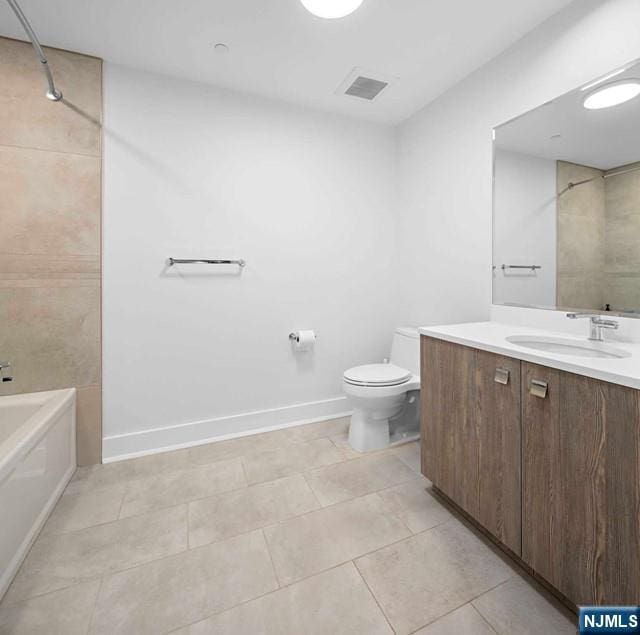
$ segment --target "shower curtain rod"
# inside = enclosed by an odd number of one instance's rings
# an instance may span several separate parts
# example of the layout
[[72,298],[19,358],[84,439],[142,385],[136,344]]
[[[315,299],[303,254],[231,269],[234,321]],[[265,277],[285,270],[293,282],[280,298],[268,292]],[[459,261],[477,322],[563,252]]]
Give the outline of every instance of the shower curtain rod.
[[16,0],[6,0],[17,17],[31,42],[40,62],[48,84],[48,90],[45,96],[52,101],[60,101],[62,98],[62,93],[56,89],[52,74],[48,64],[48,61],[37,37],[29,22],[18,4]]
[[568,186],[558,193],[558,197],[562,195],[575,187],[592,182],[600,178],[605,179],[616,176],[621,175],[640,170],[640,165],[634,167],[610,173],[606,173],[602,175],[576,182],[569,182]]

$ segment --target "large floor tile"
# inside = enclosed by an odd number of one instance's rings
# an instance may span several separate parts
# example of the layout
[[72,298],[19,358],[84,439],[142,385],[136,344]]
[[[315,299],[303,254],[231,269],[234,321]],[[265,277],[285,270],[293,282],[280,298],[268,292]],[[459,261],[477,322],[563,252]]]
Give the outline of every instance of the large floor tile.
[[383,504],[379,496],[374,494],[329,507],[268,527],[264,530],[279,580],[284,585],[319,572],[399,540],[409,535],[409,531]]
[[266,433],[246,436],[233,439],[224,440],[193,447],[188,450],[189,457],[192,462],[196,464],[205,464],[238,458],[250,453],[255,452],[274,450],[279,448],[283,445],[283,441],[278,431]]
[[465,605],[437,620],[424,628],[418,631],[413,635],[496,635],[496,633],[481,615],[475,610],[471,604],[465,604]]
[[316,635],[374,635],[393,634],[388,624],[353,564],[349,563],[242,605],[191,626],[185,633],[192,635],[237,635],[241,634],[264,635],[291,635],[295,634]]
[[123,518],[154,510],[173,506],[186,502],[245,487],[247,483],[242,465],[239,459],[190,468],[186,470],[178,470],[133,481],[130,485],[125,496],[120,515]]
[[10,606],[0,606],[0,635],[34,635],[40,633],[50,635],[84,635],[87,631],[100,585],[100,581],[96,580],[41,596]]
[[372,455],[374,453],[366,453],[357,451],[350,446],[348,438],[348,432],[343,432],[332,436],[331,435],[330,439],[334,445],[342,451],[346,458],[359,458]]
[[392,448],[390,451],[401,460],[409,467],[420,475],[421,471],[421,453],[419,440],[415,442],[408,443]]
[[543,591],[521,577],[517,575],[505,583],[474,600],[473,605],[478,610],[500,635],[537,635],[541,633],[553,633],[553,635],[575,635],[577,628],[577,619],[548,599]]
[[37,540],[9,589],[6,598],[10,603],[74,585],[84,581],[182,551],[187,549],[187,509],[186,505],[61,535],[44,535]]
[[129,483],[136,480],[160,474],[165,474],[172,471],[187,469],[194,466],[190,460],[188,450],[179,450],[170,452],[166,452],[110,463],[78,468],[67,488],[67,493],[77,493],[83,491],[92,491],[97,488],[122,483]]
[[284,429],[279,432],[290,442],[306,442],[318,439],[346,433],[348,430],[350,419],[349,417],[345,417],[321,422],[313,423]]
[[396,457],[389,454],[376,454],[352,460],[340,464],[321,468],[307,473],[306,477],[315,494],[323,505],[328,505],[371,493],[401,483],[415,479],[417,475]]
[[334,464],[344,460],[344,455],[327,437],[313,441],[282,446],[275,450],[254,452],[244,455],[242,459],[249,483],[259,483],[306,471],[317,467]]
[[390,510],[398,516],[412,532],[418,533],[436,526],[450,519],[452,515],[443,504],[436,499],[428,490],[429,486],[427,479],[417,479],[379,492],[380,496]]
[[428,531],[358,559],[356,563],[366,581],[398,635],[406,635],[467,602],[511,577],[514,572],[493,551],[459,521],[451,520]]
[[303,514],[321,507],[302,474],[295,475],[197,501],[189,503],[189,543],[191,547],[202,545],[273,524],[285,519]]
[[77,493],[65,493],[59,500],[43,529],[43,534],[59,534],[86,528],[117,520],[126,489],[126,484],[120,484]]
[[95,634],[113,635],[118,634],[137,635],[165,633],[200,620],[276,589],[277,584],[262,532],[257,531],[137,567],[105,578],[100,591],[91,630]]

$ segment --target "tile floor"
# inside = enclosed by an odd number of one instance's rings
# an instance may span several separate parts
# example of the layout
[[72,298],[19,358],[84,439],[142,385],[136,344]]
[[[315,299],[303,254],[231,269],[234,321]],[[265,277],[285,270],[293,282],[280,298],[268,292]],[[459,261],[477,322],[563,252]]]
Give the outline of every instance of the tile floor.
[[431,495],[429,482],[420,475],[417,442],[365,456],[350,450],[346,441],[347,420],[341,419],[111,464],[78,469],[0,605],[0,634],[158,634],[162,633],[252,635],[342,634],[455,635],[575,634],[575,619]]

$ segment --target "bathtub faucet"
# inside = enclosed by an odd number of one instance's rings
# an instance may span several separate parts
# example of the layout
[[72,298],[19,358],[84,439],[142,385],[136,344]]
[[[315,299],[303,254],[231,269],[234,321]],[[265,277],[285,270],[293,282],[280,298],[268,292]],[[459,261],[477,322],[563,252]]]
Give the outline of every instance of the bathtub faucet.
[[[10,362],[0,362],[0,378],[2,382],[8,382],[13,381],[13,376],[9,373],[11,373],[11,366]],[[5,374],[5,370],[6,370],[8,374]]]

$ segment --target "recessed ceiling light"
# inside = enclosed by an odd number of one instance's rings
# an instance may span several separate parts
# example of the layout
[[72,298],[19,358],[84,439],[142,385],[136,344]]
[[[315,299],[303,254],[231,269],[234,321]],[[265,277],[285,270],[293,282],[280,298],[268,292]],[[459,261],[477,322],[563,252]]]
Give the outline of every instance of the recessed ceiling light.
[[352,13],[362,5],[363,0],[300,0],[307,10],[318,17],[330,19],[341,18]]
[[216,43],[214,47],[215,52],[220,55],[224,55],[228,53],[229,52],[229,48],[226,44],[222,43]]
[[583,103],[584,107],[591,110],[607,108],[621,104],[630,100],[640,95],[640,81],[633,79],[625,79],[601,87],[587,96]]

